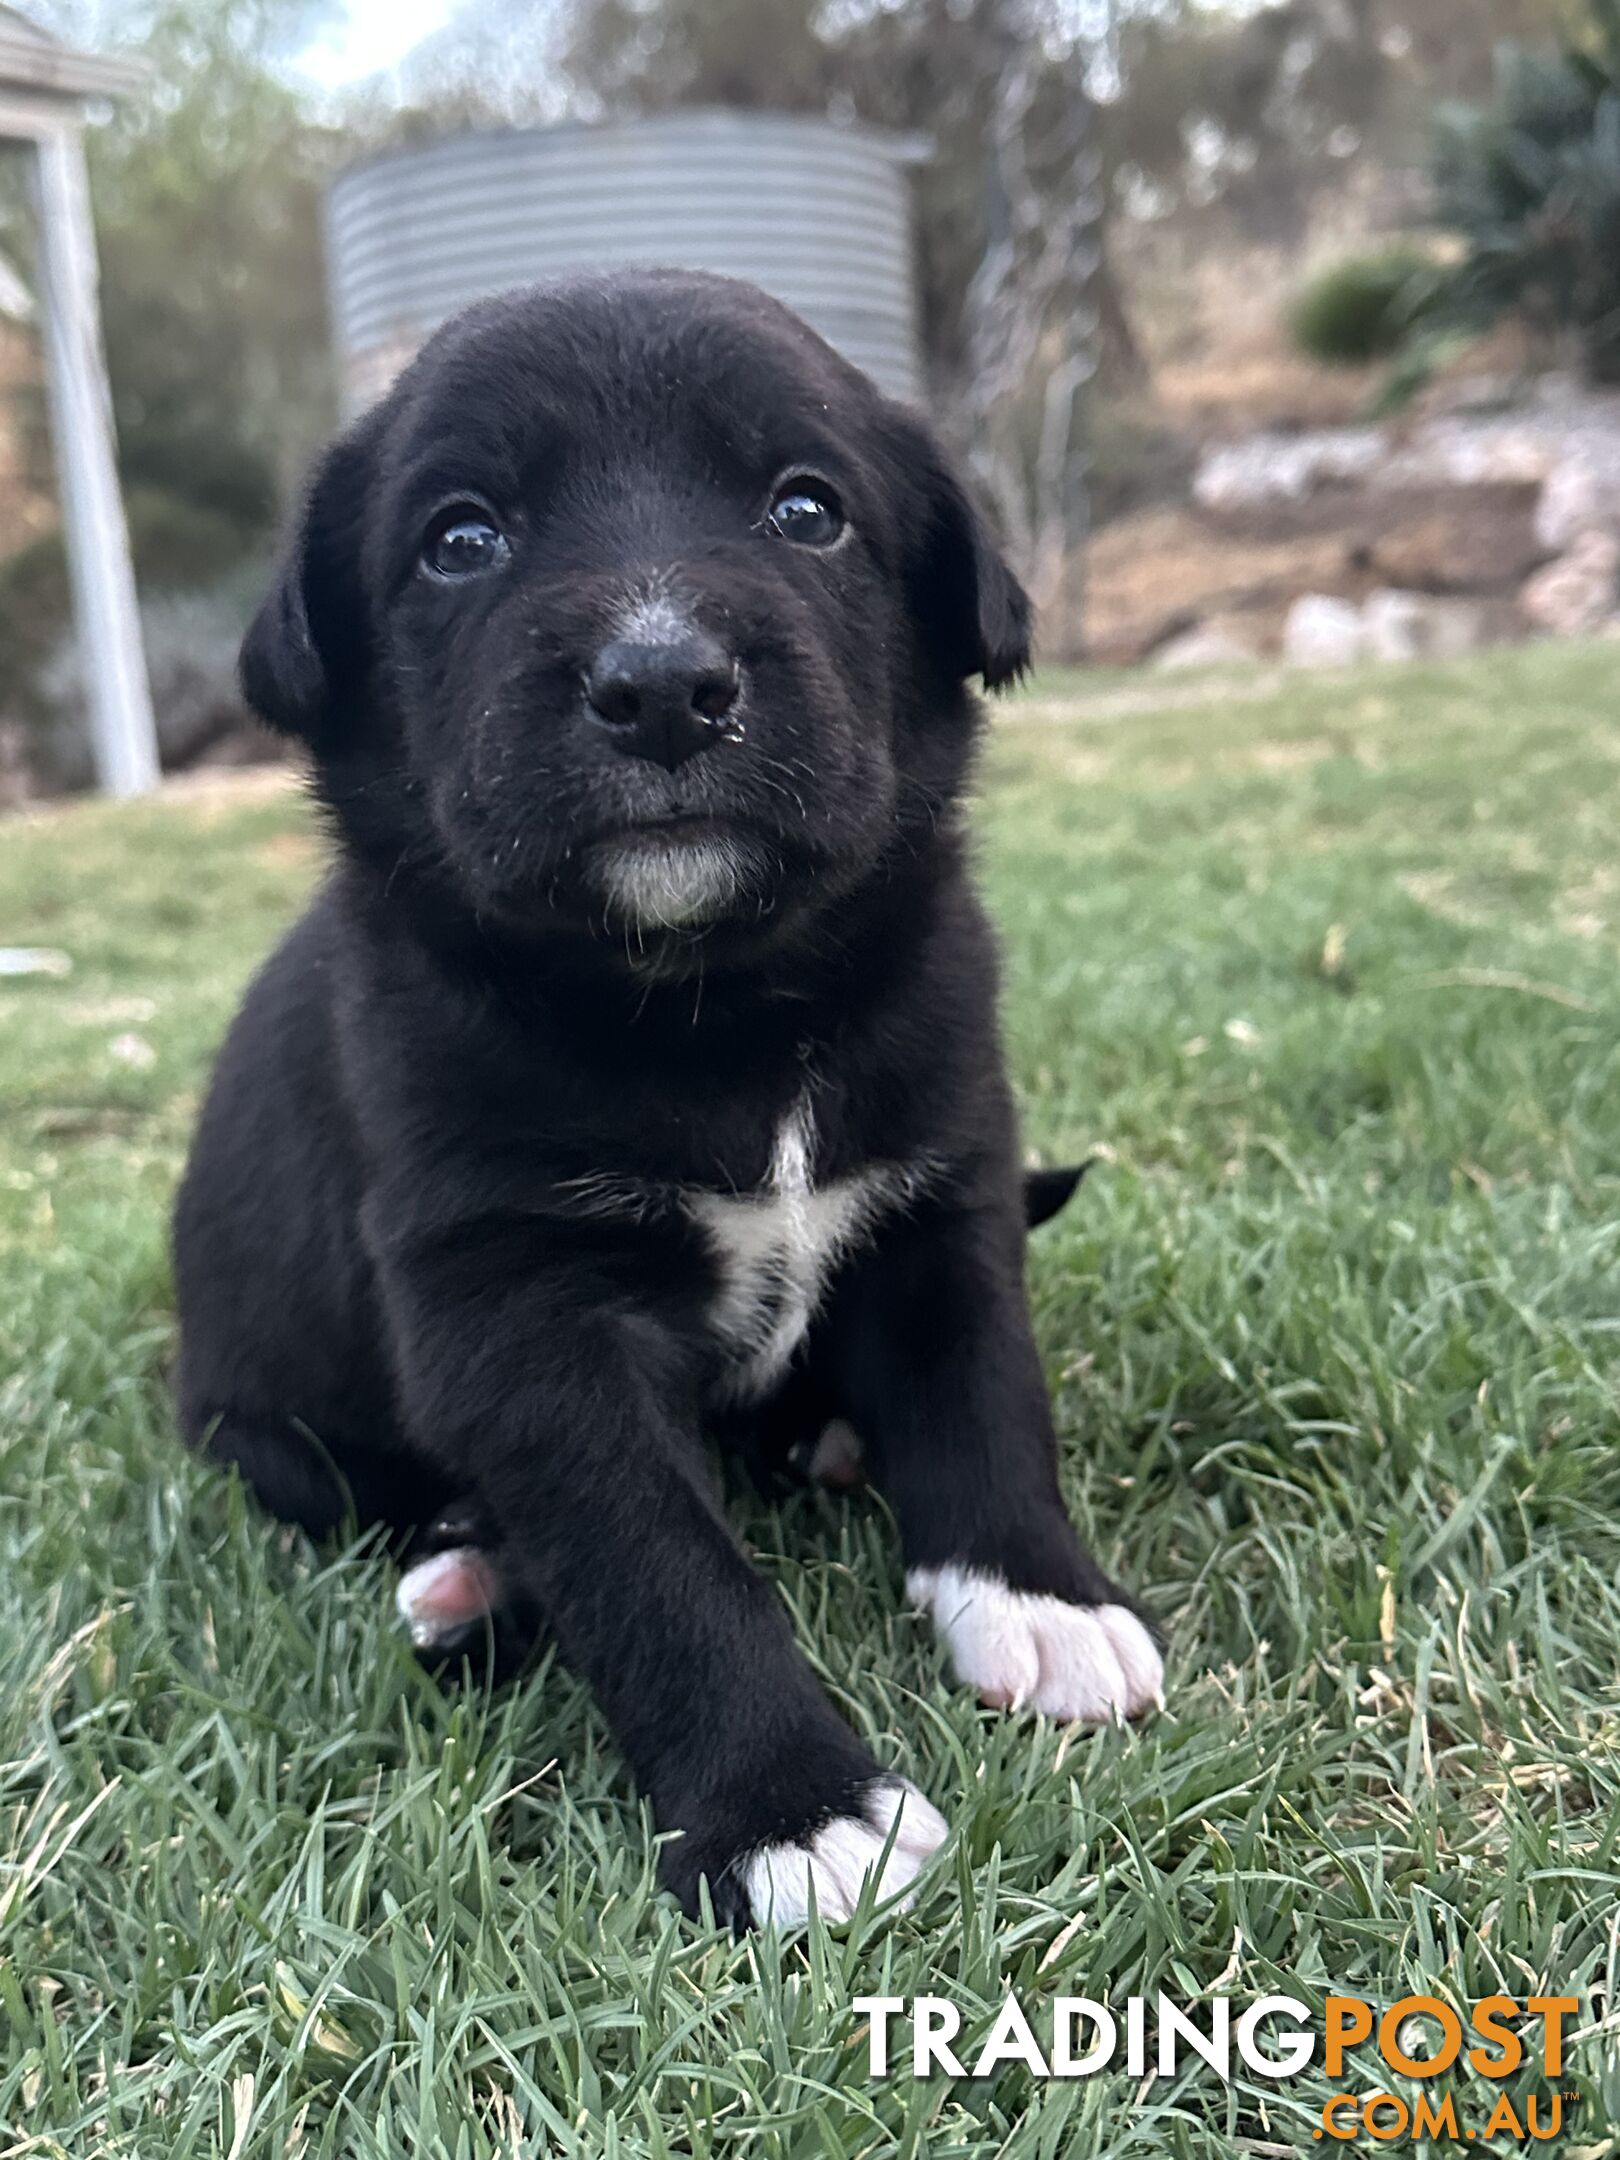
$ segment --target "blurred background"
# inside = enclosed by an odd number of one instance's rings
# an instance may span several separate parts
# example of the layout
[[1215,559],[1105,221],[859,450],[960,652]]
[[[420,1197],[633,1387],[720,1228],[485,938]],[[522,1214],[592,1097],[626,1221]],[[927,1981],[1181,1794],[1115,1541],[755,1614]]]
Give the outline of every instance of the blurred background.
[[[115,96],[81,96],[121,494],[162,761],[170,769],[273,755],[237,704],[233,651],[280,520],[317,441],[379,390],[437,320],[476,294],[573,264],[676,259],[750,275],[781,293],[896,394],[925,401],[970,467],[1043,611],[1045,658],[1103,667],[1334,666],[1605,629],[1620,597],[1620,0],[348,0],[37,0],[0,12],[0,90],[9,48],[133,61]],[[96,777],[52,446],[38,222],[22,143],[0,144],[0,805],[89,785]]]

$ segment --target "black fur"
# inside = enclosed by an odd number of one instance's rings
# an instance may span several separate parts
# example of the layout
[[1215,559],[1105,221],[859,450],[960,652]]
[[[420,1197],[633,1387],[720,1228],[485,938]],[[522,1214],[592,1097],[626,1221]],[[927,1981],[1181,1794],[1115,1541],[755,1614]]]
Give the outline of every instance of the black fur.
[[[438,334],[389,395],[323,458],[276,585],[245,643],[241,677],[258,712],[308,744],[339,847],[329,883],[256,981],[222,1053],[176,1212],[181,1417],[190,1439],[239,1469],[269,1509],[319,1535],[354,1511],[402,1530],[459,1505],[494,1545],[511,1610],[541,1618],[595,1691],[670,1843],[668,1877],[690,1907],[706,1874],[720,1909],[742,1917],[737,1860],[852,1808],[878,1767],[828,1701],[722,1517],[705,1457],[718,1397],[735,1393],[712,1323],[719,1265],[689,1196],[755,1192],[794,1105],[809,1105],[815,1185],[890,1168],[896,1194],[845,1253],[781,1390],[809,1385],[858,1426],[912,1566],[958,1561],[1081,1604],[1119,1598],[1076,1540],[1059,1495],[1052,1424],[1022,1287],[1026,1203],[996,1022],[996,950],[970,878],[958,812],[980,721],[966,678],[1004,684],[1028,661],[1028,605],[925,428],[752,288],[681,273],[578,280],[478,306]],[[675,766],[632,754],[580,685],[635,596],[692,624],[739,669],[737,702],[709,749]],[[608,891],[613,863],[696,842],[719,846],[735,889],[702,921],[663,931]],[[422,568],[423,533],[446,503],[483,507],[511,546],[498,566],[451,580]],[[849,525],[836,548],[795,545],[767,523],[773,487],[806,472],[836,491]],[[1060,1173],[1029,1200],[1037,1218],[1068,1196]]]
[[1081,1165],[1031,1171],[1025,1177],[1026,1216],[1030,1227],[1040,1227],[1053,1219],[1068,1204],[1091,1166],[1089,1162]]

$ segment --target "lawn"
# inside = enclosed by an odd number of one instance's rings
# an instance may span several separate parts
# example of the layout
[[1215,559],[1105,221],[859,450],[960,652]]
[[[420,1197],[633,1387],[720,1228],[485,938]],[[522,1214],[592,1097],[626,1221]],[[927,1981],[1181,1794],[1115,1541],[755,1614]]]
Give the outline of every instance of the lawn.
[[[1002,1997],[1132,1994],[1587,1995],[1620,1981],[1620,1267],[1620,650],[1571,648],[1233,693],[1039,684],[1000,723],[984,780],[984,867],[1008,949],[1008,1025],[1032,1151],[1101,1159],[1070,1214],[1035,1241],[1031,1279],[1077,1519],[1163,1621],[1171,1653],[1168,1708],[1138,1731],[1089,1735],[991,1716],[948,1686],[928,1631],[906,1613],[881,1508],[814,1494],[738,1515],[835,1698],[958,1826],[910,1914],[780,1943],[694,1929],[655,1890],[652,1832],[582,1689],[552,1664],[501,1695],[443,1694],[414,1665],[392,1619],[389,1567],[373,1554],[311,1550],[179,1451],[163,1388],[171,1337],[165,1211],[210,1054],[246,978],[317,873],[320,846],[296,796],[249,792],[0,826],[0,942],[62,949],[73,971],[0,985],[0,2154],[288,2156],[973,2156],[1287,2155],[1310,2150],[1326,2087],[1200,2073],[1036,2084],[1021,2066],[976,2083],[870,2077],[853,1996],[946,1994],[964,2006],[968,2055]],[[1575,2046],[1570,2151],[1619,2151],[1620,2073],[1612,2028]]]

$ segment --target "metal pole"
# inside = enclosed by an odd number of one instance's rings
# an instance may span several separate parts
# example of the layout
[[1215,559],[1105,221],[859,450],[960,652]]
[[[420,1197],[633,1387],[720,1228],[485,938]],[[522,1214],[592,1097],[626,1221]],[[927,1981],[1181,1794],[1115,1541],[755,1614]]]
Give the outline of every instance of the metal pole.
[[65,122],[39,138],[34,161],[44,330],[54,438],[71,580],[98,777],[106,793],[133,796],[154,787],[159,777],[158,750],[141,638],[128,536],[116,471],[111,403],[100,330],[94,234],[82,145],[77,124]]

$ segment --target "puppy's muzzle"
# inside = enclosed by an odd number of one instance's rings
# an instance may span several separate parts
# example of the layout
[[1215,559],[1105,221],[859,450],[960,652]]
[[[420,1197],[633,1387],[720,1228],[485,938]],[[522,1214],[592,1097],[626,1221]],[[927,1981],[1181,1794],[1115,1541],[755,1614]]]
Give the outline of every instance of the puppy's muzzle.
[[673,638],[651,642],[617,638],[602,647],[585,675],[585,688],[590,710],[624,754],[658,764],[671,771],[723,740],[739,740],[742,729],[735,712],[741,680],[737,661],[711,635],[695,629]]

